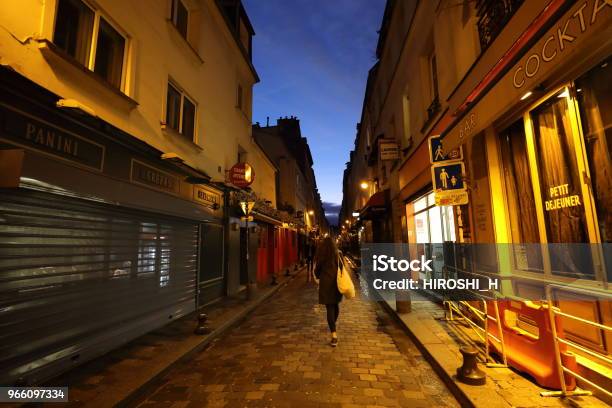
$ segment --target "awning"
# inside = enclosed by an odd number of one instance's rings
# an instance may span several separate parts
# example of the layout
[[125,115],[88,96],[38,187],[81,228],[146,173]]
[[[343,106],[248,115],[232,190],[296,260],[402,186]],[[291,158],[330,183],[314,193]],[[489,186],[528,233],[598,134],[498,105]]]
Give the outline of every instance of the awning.
[[382,216],[386,214],[388,208],[389,198],[389,191],[387,188],[386,190],[380,191],[371,196],[363,208],[360,212],[360,219],[369,219]]

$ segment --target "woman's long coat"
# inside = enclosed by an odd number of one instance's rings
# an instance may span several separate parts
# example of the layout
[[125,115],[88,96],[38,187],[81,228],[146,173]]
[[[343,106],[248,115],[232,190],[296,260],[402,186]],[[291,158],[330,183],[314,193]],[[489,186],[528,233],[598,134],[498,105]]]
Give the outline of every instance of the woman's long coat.
[[336,251],[330,252],[324,244],[321,244],[317,249],[316,256],[316,266],[315,273],[318,279],[320,279],[319,288],[319,304],[337,304],[342,300],[342,296],[337,287],[337,277],[338,261]]

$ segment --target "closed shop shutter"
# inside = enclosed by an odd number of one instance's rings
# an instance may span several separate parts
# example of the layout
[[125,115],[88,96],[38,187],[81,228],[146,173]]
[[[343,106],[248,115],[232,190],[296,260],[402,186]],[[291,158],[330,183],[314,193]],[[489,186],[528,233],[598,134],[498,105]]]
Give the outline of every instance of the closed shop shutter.
[[30,382],[38,382],[113,348],[194,310],[198,251],[198,223],[177,218],[123,208],[87,200],[29,190],[0,190],[0,368],[0,384],[11,384],[21,377]]

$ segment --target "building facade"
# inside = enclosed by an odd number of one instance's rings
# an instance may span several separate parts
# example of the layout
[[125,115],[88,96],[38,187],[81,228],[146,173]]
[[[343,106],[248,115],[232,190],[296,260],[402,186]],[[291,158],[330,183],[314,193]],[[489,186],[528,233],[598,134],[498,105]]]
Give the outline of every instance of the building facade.
[[[502,277],[505,293],[523,300],[545,299],[547,289],[563,294],[557,304],[561,311],[584,320],[561,318],[566,339],[579,346],[574,349],[580,374],[610,390],[609,365],[611,333],[607,328],[612,324],[609,299],[610,261],[610,137],[611,98],[609,61],[612,51],[612,5],[603,1],[506,1],[458,2],[444,1],[421,2],[387,1],[377,51],[378,61],[370,73],[362,116],[350,162],[345,173],[345,191],[341,222],[359,232],[368,228],[363,216],[371,208],[383,202],[380,225],[389,224],[392,232],[361,238],[375,242],[497,244],[466,268],[467,272]],[[440,136],[446,153],[461,147],[468,198],[467,205],[436,205],[428,140],[432,136]],[[513,325],[531,336],[545,329],[519,313]],[[387,161],[380,151],[381,141],[396,144],[400,153]],[[541,249],[540,243],[553,244],[546,248],[564,248],[553,254]],[[388,191],[388,199],[373,199],[379,191]],[[366,202],[359,190],[363,180]],[[377,186],[370,192],[368,181]],[[360,220],[350,215],[359,211]]]
[[[37,383],[227,295],[237,293],[249,280],[249,270],[227,261],[231,258],[244,259],[248,242],[240,239],[240,218],[234,223],[241,193],[258,200],[258,210],[276,222],[276,167],[254,141],[251,134],[252,86],[259,80],[251,61],[252,28],[244,8],[239,0],[156,0],[143,5],[140,1],[53,0],[49,1],[4,1],[0,7],[0,88],[0,196],[2,219],[0,226],[3,278],[0,288],[2,308],[2,383]],[[237,163],[248,162],[256,175],[248,189],[231,186],[226,173]]]
[[279,169],[277,176],[277,207],[287,213],[291,218],[296,228],[298,247],[298,257],[302,258],[306,238],[329,233],[320,195],[318,191],[314,172],[312,155],[306,138],[302,137],[299,119],[295,117],[278,118],[276,125],[270,125],[262,126],[258,123],[253,126],[253,136],[257,142]]

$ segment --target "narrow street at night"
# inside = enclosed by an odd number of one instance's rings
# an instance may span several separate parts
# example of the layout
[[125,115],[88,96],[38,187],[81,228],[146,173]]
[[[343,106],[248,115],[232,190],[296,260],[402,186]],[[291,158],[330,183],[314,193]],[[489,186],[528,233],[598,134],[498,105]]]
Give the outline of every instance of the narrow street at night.
[[299,276],[280,292],[275,299],[257,309],[247,321],[214,342],[212,346],[187,363],[177,367],[167,374],[157,390],[147,391],[150,396],[140,407],[170,406],[176,407],[318,407],[387,406],[424,407],[459,406],[452,396],[413,344],[382,309],[374,302],[357,298],[341,302],[338,324],[339,344],[336,348],[330,347],[324,307],[316,303],[316,286],[305,282],[305,276]]
[[78,408],[335,407],[596,408],[612,406],[612,0],[0,0],[0,408],[64,406]]

